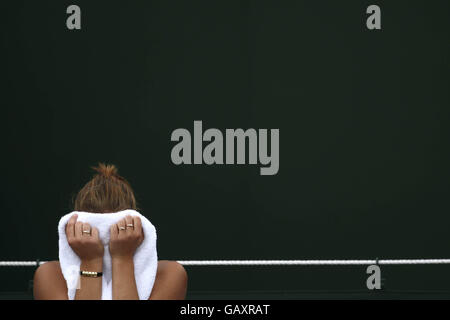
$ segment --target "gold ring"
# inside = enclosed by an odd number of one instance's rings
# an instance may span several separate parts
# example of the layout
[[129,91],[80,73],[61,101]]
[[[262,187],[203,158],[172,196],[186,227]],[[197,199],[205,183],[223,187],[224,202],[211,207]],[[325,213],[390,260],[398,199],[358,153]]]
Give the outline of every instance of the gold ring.
[[127,224],[127,227],[134,227],[133,224]]
[[126,228],[121,226],[120,225],[119,230],[125,230]]
[[91,234],[91,233],[90,229],[89,231],[85,230],[81,231],[84,233]]

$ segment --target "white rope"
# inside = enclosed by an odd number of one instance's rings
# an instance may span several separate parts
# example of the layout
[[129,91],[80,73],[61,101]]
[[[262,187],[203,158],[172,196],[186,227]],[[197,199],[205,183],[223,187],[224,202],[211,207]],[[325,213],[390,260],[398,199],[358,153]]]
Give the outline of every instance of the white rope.
[[[36,261],[0,261],[0,266],[11,266],[15,267],[26,266],[37,266],[38,262]],[[47,261],[39,261],[39,265],[44,263]]]
[[[308,266],[333,265],[372,265],[377,264],[377,259],[371,260],[194,260],[178,261],[181,265],[204,266],[215,266],[219,265],[224,266],[230,266],[234,265],[238,266],[253,265],[278,265],[283,266],[287,265]],[[412,264],[416,265],[427,264],[450,264],[450,259],[385,259],[383,260],[378,260],[378,265],[407,265]]]
[[[285,266],[289,265],[296,266],[315,266],[328,265],[332,266],[345,265],[373,265],[378,263],[380,265],[415,265],[438,264],[450,264],[450,259],[381,259],[379,260],[374,259],[370,260],[180,260],[176,262],[186,266],[239,266],[272,265]],[[14,267],[27,266],[38,266],[48,261],[0,261],[0,266]]]

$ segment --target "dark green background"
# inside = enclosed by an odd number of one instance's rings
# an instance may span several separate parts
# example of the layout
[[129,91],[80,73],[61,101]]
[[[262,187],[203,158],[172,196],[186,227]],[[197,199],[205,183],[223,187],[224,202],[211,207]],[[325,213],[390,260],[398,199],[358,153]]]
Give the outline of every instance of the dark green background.
[[[160,259],[309,259],[450,258],[449,215],[450,170],[449,133],[450,82],[449,63],[450,1],[303,1],[2,1],[0,5],[1,41],[0,97],[1,115],[1,241],[0,260],[57,260],[57,221],[71,210],[71,199],[92,174],[89,167],[101,161],[116,164],[135,189],[142,212],[158,229],[158,251]],[[367,294],[365,267],[186,267],[190,276],[189,297],[259,296],[270,297],[310,297],[317,296],[350,297]],[[280,128],[280,172],[274,176],[259,176],[259,166],[174,166],[170,160],[172,130],[182,127],[193,131],[193,120],[202,120],[204,128]],[[368,296],[403,297],[412,292],[450,295],[449,266],[394,266],[382,268],[387,290]],[[1,268],[0,291],[26,291],[34,270],[30,268]],[[382,7],[382,30],[370,31],[366,28],[366,6],[376,3]],[[78,4],[82,11],[82,30],[70,31],[65,27],[67,5]]]

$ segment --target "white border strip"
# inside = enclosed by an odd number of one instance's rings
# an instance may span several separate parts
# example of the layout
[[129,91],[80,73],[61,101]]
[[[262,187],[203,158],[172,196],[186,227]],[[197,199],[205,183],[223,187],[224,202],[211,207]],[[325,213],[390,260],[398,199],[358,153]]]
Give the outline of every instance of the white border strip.
[[[331,266],[348,265],[372,265],[376,264],[381,265],[419,265],[442,264],[450,264],[450,259],[379,259],[381,260],[374,259],[370,260],[178,260],[177,262],[186,266],[246,266],[265,265],[284,266],[288,265],[297,266],[316,266],[327,265]],[[35,260],[37,261],[0,261],[0,266],[7,267],[36,266],[43,264],[48,261]]]

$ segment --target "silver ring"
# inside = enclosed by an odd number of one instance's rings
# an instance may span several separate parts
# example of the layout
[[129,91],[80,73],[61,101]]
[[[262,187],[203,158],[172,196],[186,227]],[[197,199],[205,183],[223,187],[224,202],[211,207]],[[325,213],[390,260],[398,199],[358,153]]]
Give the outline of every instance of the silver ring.
[[127,224],[127,227],[131,227],[134,228],[134,225],[132,224]]
[[126,228],[121,226],[120,225],[119,230],[125,230]]
[[91,234],[91,233],[90,229],[89,231],[85,230],[81,231],[84,233]]

